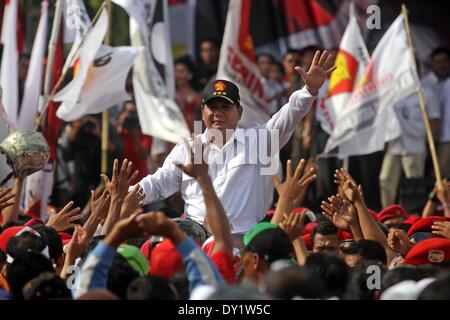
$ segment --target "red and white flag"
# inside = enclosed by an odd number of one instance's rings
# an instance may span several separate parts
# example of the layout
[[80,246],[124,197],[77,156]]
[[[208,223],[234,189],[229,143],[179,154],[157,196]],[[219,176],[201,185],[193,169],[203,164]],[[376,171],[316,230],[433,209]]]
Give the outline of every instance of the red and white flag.
[[318,103],[317,118],[320,122],[323,130],[330,134],[333,130],[335,126],[337,115],[341,114],[346,106],[347,102],[350,97],[357,82],[361,77],[369,61],[370,57],[362,36],[354,10],[353,4],[350,8],[350,13],[349,22],[341,40],[340,46],[336,58],[335,64],[338,68],[332,73],[328,82],[328,86],[326,94]]
[[17,119],[19,93],[18,84],[18,44],[17,39],[18,13],[18,0],[8,0],[4,10],[1,43],[2,41],[3,47],[0,74],[0,85],[3,89],[2,102],[7,114],[9,123],[12,130],[15,130]]
[[225,29],[221,48],[217,75],[217,79],[225,79],[233,82],[238,86],[242,105],[244,106],[240,126],[245,127],[263,123],[269,120],[269,116],[265,110],[264,89],[261,81],[262,77],[256,63],[256,56],[254,51],[253,42],[250,32],[250,16],[252,0],[230,0],[228,10]]
[[369,154],[383,149],[385,142],[395,138],[402,132],[389,129],[400,127],[392,124],[392,121],[396,121],[393,106],[396,102],[419,90],[420,85],[414,64],[414,59],[409,48],[404,25],[404,19],[401,14],[385,33],[375,49],[369,62],[346,105],[336,118],[336,123],[325,149],[325,153],[336,153],[336,147],[339,147],[338,156],[342,158],[348,156]]
[[47,46],[48,13],[48,1],[46,0],[41,3],[41,14],[31,54],[30,64],[28,70],[27,77],[25,82],[24,91],[17,127],[20,130],[30,130],[34,128],[36,118],[38,111],[39,98],[41,93],[43,76],[43,62]]

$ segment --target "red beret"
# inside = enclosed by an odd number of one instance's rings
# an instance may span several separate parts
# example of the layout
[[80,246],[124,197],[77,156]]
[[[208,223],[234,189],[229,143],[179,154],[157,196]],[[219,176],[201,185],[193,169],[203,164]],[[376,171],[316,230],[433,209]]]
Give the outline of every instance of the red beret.
[[309,233],[301,236],[305,244],[305,245],[310,252],[312,249],[313,244],[311,242],[311,233]]
[[310,222],[308,223],[307,223],[302,233],[302,235],[308,234],[312,232],[314,228],[315,229],[317,227],[318,223],[316,222]]
[[441,263],[446,261],[450,261],[450,240],[441,238],[432,238],[421,241],[410,250],[405,257],[404,262],[405,264],[414,265],[419,265],[433,263]]
[[58,233],[60,237],[63,244],[63,246],[69,243],[72,238],[72,235],[69,234],[65,232],[60,232]]
[[150,274],[163,277],[169,280],[175,273],[184,269],[184,264],[182,258],[180,254],[176,249],[176,248],[169,239],[165,239],[154,247],[151,252],[150,259]]
[[412,235],[417,232],[430,232],[432,231],[431,227],[435,221],[447,221],[450,219],[440,216],[428,216],[430,217],[423,218],[419,220],[413,224],[412,225],[408,231],[407,236],[408,238]]
[[31,226],[37,224],[45,224],[44,221],[43,221],[39,218],[31,218],[31,219],[27,221],[24,225],[25,226]]
[[422,219],[422,217],[415,215],[410,215],[408,218],[403,221],[403,224],[407,224],[411,225]]
[[4,252],[6,253],[6,248],[8,243],[10,239],[16,236],[16,234],[17,234],[25,228],[24,226],[12,226],[14,227],[10,227],[3,231],[0,235],[0,249]]
[[388,206],[379,212],[377,216],[378,221],[381,222],[388,219],[400,216],[404,217],[405,219],[409,216],[405,209],[399,205],[394,204]]
[[337,234],[339,240],[347,240],[354,239],[353,235],[350,233],[344,230],[339,230]]

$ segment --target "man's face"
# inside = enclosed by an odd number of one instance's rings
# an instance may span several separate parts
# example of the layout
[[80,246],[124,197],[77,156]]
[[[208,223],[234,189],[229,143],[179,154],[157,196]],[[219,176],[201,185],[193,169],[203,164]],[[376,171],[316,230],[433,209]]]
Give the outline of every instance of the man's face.
[[258,58],[257,63],[259,69],[261,73],[264,78],[268,78],[269,76],[270,68],[272,63],[270,57],[263,55]]
[[314,238],[313,251],[313,252],[317,253],[318,252],[323,252],[339,254],[339,240],[337,236],[338,235],[332,234],[334,235],[323,235],[319,233],[317,233]]
[[445,79],[448,77],[450,68],[450,63],[448,55],[445,53],[439,53],[434,56],[432,62],[432,68],[435,74],[441,79]]
[[300,55],[297,53],[288,53],[283,60],[283,65],[286,74],[292,74],[296,72],[294,69],[295,66],[300,65]]
[[200,55],[201,59],[205,65],[209,66],[213,66],[217,65],[219,56],[219,51],[215,44],[209,41],[205,41],[201,44],[200,51]]
[[361,261],[362,257],[358,255],[344,255],[344,257],[343,257],[347,265],[351,268],[355,267],[358,262]]
[[242,111],[242,107],[232,104],[224,99],[220,98],[213,98],[206,103],[202,107],[202,118],[207,128],[216,129],[221,130],[225,134],[227,129],[236,129],[238,121],[241,119]]

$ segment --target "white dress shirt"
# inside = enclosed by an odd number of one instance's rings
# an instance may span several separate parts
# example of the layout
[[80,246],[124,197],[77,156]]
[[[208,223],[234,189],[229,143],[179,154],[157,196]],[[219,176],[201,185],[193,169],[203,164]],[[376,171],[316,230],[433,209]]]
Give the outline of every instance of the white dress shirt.
[[[287,143],[293,132],[294,128],[304,117],[310,108],[314,97],[304,88],[293,93],[288,102],[266,123],[250,129],[237,128],[221,149],[214,144],[209,144],[209,172],[215,190],[222,202],[234,234],[241,234],[247,232],[257,223],[263,219],[272,201],[272,197],[268,194],[273,191],[272,174],[266,175],[260,174],[266,166],[260,161],[254,161],[254,157],[260,142],[259,136],[250,133],[250,130],[258,130],[268,135],[273,134],[278,128],[279,140],[279,145],[271,149],[271,154],[277,157],[279,149]],[[173,162],[187,163],[188,150],[185,144],[178,144],[172,150],[161,167],[153,175],[149,175],[139,182],[145,193],[145,203],[149,203],[166,198],[179,190],[185,202],[185,217],[190,218],[202,224],[206,213],[202,192],[196,180],[182,172]],[[207,142],[208,128],[201,136],[202,141]],[[266,138],[270,143],[270,138]]]
[[[426,153],[426,132],[419,101],[418,94],[415,93],[394,104],[394,110],[402,132],[400,136],[388,143],[388,153],[394,155],[410,155]],[[428,118],[430,120],[441,119],[441,114],[439,100],[434,91],[429,87],[423,86],[423,92]]]

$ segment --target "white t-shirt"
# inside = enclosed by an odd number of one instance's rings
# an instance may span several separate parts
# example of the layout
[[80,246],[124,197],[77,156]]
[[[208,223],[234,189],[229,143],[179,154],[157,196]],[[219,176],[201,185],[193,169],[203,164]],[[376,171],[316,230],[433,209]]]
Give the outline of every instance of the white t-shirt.
[[[398,138],[388,143],[388,153],[395,155],[407,155],[418,154],[426,152],[426,133],[417,92],[397,102],[394,106],[394,110],[402,132]],[[439,119],[441,115],[439,100],[434,91],[427,87],[423,87],[424,98],[429,120]]]
[[441,93],[442,95],[442,115],[440,127],[440,142],[450,142],[450,78],[448,78],[443,84]]

